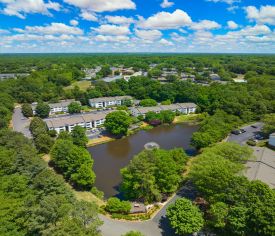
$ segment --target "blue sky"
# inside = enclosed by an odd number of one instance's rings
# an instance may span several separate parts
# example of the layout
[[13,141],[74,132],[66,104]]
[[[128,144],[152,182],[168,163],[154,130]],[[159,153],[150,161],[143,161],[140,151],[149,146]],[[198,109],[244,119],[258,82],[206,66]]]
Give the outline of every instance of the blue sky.
[[275,53],[275,5],[273,0],[49,0],[0,0],[0,53],[25,52],[185,52],[236,53]]

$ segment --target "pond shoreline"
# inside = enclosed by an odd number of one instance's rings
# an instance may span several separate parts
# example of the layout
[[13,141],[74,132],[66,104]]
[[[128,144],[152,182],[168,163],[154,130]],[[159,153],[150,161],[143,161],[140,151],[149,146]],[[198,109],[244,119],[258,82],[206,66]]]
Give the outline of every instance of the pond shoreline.
[[190,142],[193,132],[197,131],[199,127],[193,123],[185,122],[184,123],[158,126],[149,130],[143,130],[137,129],[132,134],[119,139],[114,139],[104,140],[105,142],[88,147],[87,149],[91,154],[94,160],[94,171],[97,177],[96,180],[95,185],[99,190],[104,192],[105,197],[117,196],[122,197],[118,187],[121,181],[120,169],[128,165],[132,158],[144,149],[144,145],[149,142],[155,142],[160,145],[160,148],[166,149],[179,148],[183,148],[188,155],[193,156],[195,154],[195,149],[191,147]]

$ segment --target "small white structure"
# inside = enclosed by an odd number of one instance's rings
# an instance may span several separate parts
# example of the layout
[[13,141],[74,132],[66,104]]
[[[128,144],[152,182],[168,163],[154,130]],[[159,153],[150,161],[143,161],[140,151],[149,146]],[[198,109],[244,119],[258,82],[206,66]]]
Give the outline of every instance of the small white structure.
[[269,143],[270,146],[275,148],[275,133],[271,133],[273,134],[270,134],[268,143]]
[[131,96],[117,96],[115,97],[103,97],[99,98],[89,99],[89,103],[91,107],[98,108],[104,108],[113,106],[117,106],[122,105],[124,101],[129,100],[133,101]]

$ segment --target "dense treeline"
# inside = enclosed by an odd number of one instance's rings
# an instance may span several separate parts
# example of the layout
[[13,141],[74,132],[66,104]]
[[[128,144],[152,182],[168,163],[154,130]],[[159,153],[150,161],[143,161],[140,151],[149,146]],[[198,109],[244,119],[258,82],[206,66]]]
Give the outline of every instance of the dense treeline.
[[168,217],[173,228],[178,232],[183,234],[196,232],[201,229],[205,232],[213,233],[214,232],[218,235],[243,236],[247,235],[264,236],[271,236],[275,234],[275,192],[265,184],[258,180],[250,181],[241,174],[244,169],[243,162],[252,157],[252,150],[247,147],[243,147],[233,143],[222,143],[205,149],[194,161],[190,173],[189,178],[195,186],[198,191],[199,200],[195,202],[201,210],[200,214],[197,213],[197,209],[188,201],[177,202],[168,209]]
[[173,149],[168,151],[159,149],[160,150],[146,150],[140,153],[131,160],[130,164],[121,170],[122,180],[121,189],[127,199],[136,199],[144,201],[148,203],[155,201],[160,201],[164,195],[169,195],[176,191],[178,187],[182,180],[182,173],[185,167],[187,160],[187,156],[182,149]]
[[163,64],[163,66],[169,68],[173,67],[183,71],[185,67],[195,67],[199,68],[208,67],[212,67],[215,73],[222,70],[234,73],[244,74],[250,71],[254,71],[260,74],[268,73],[274,75],[274,55],[230,55],[198,54],[194,55],[174,54],[47,54],[21,54],[13,55],[9,55],[2,55],[0,58],[0,73],[21,72],[19,73],[30,72],[33,70],[42,70],[46,69],[57,68],[61,65],[66,68],[80,69],[84,67],[90,67],[98,65],[124,65],[127,67],[132,67],[135,69],[147,69],[149,64]]
[[0,221],[0,234],[3,235],[82,235],[99,235],[98,227],[100,222],[97,216],[97,207],[93,204],[76,200],[71,191],[65,184],[64,180],[58,176],[51,170],[47,168],[45,162],[38,156],[36,151],[30,141],[21,134],[6,130],[0,130],[0,163],[1,167],[0,176],[1,185],[0,190],[0,210],[1,214]]

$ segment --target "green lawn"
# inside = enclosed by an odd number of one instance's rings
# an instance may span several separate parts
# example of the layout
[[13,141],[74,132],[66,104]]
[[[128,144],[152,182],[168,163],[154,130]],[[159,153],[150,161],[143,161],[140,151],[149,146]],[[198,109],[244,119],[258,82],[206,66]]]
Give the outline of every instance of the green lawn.
[[71,84],[71,85],[64,88],[66,90],[72,89],[75,87],[73,86],[77,86],[79,87],[81,91],[86,91],[87,89],[92,87],[91,85],[91,81],[88,81],[85,80],[81,81],[77,81]]

